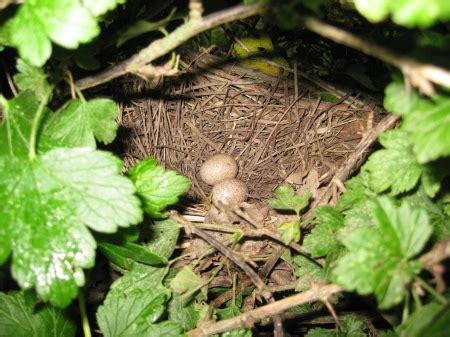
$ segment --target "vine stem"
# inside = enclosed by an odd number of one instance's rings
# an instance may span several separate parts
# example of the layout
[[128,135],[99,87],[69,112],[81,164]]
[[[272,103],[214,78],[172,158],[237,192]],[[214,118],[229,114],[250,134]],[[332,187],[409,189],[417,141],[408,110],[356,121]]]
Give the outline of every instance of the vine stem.
[[49,98],[52,91],[52,88],[50,88],[40,103],[36,112],[36,114],[33,121],[31,130],[30,134],[29,147],[29,151],[28,156],[30,160],[33,160],[36,156],[36,152],[37,134],[39,129],[40,123],[44,110]]
[[448,302],[446,298],[442,295],[440,294],[431,286],[421,278],[418,276],[416,276],[415,279],[425,290],[433,296],[440,302],[443,304],[447,304]]
[[[75,85],[82,90],[96,86],[107,82],[113,79],[129,73],[138,73],[146,67],[149,63],[171,51],[186,41],[202,32],[229,22],[234,21],[263,13],[264,9],[260,4],[253,4],[251,5],[240,5],[211,14],[203,18],[191,18],[168,35],[160,39],[154,41],[148,46],[129,58],[95,75],[78,80]],[[152,77],[158,75],[153,68],[153,75],[148,67],[145,72],[145,77]]]
[[92,337],[91,331],[88,318],[87,316],[85,300],[84,299],[84,294],[82,288],[80,288],[78,292],[78,301],[79,309],[81,314],[83,333],[84,333],[84,337]]

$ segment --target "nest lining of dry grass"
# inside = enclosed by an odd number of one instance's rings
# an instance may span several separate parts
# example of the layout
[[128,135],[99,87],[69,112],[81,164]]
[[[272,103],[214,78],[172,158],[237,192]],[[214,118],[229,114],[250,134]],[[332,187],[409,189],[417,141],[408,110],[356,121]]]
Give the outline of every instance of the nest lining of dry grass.
[[205,201],[211,188],[202,182],[198,176],[199,169],[204,160],[213,154],[223,152],[234,156],[239,165],[239,178],[248,184],[251,200],[262,200],[272,196],[275,188],[285,182],[300,186],[311,170],[317,171],[320,183],[327,182],[351,153],[359,142],[365,130],[370,129],[379,118],[374,112],[373,105],[355,106],[347,102],[327,103],[320,98],[324,90],[300,78],[275,78],[241,67],[237,63],[218,62],[217,57],[208,54],[198,55],[186,55],[183,59],[188,62],[186,74],[160,88],[158,97],[147,97],[143,91],[140,98],[133,99],[122,106],[121,124],[129,129],[131,136],[123,139],[126,148],[125,161],[126,168],[148,156],[154,156],[165,166],[176,170],[188,177],[193,182],[189,195],[198,201]]

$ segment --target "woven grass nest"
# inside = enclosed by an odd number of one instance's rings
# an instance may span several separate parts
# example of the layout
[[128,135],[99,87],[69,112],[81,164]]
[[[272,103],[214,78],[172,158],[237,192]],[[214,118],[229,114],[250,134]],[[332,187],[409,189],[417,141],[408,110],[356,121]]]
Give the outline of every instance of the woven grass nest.
[[365,130],[372,128],[380,118],[374,111],[374,104],[368,104],[356,99],[344,98],[335,103],[325,102],[321,97],[323,93],[333,91],[320,81],[313,84],[302,76],[277,78],[265,75],[260,72],[241,67],[235,62],[227,62],[213,55],[185,53],[182,57],[185,74],[175,79],[171,79],[155,91],[128,87],[128,91],[140,91],[135,97],[122,104],[121,124],[130,132],[122,139],[125,144],[125,164],[128,168],[137,161],[149,156],[154,156],[167,168],[174,169],[188,177],[193,184],[187,195],[199,203],[206,201],[211,188],[199,179],[199,168],[206,159],[216,153],[228,153],[237,160],[239,167],[238,178],[247,183],[250,201],[264,200],[272,196],[276,188],[286,182],[298,187],[310,184],[317,188],[330,180],[337,169],[343,164],[359,142]]

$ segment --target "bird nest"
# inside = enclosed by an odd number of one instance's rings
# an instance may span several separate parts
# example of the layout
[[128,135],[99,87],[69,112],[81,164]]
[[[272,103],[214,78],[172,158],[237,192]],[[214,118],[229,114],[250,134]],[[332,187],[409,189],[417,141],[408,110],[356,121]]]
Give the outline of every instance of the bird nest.
[[[197,201],[206,200],[211,188],[199,179],[199,169],[204,160],[216,153],[228,153],[237,160],[239,167],[238,178],[248,184],[250,200],[262,200],[272,196],[275,189],[285,183],[301,186],[308,183],[317,186],[326,183],[332,178],[334,172],[343,164],[359,142],[365,130],[372,128],[379,118],[374,112],[374,106],[333,90],[319,81],[313,84],[302,76],[271,77],[208,54],[194,55],[183,55],[184,75],[169,81],[155,91],[146,91],[143,87],[133,88],[134,98],[122,103],[121,123],[130,133],[123,138],[125,145],[125,163],[127,167],[148,156],[155,156],[160,163],[185,175],[191,180],[192,186],[188,194]],[[322,98],[325,92],[331,92],[338,96],[338,101],[333,103],[327,102]]]

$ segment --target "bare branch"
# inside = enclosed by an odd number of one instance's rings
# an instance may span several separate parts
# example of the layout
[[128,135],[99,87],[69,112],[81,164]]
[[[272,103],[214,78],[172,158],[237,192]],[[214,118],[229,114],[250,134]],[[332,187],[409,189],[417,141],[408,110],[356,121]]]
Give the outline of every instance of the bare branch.
[[[196,18],[188,21],[177,28],[167,36],[154,41],[148,46],[138,53],[116,65],[105,70],[101,73],[78,80],[75,84],[78,88],[82,90],[102,84],[128,73],[139,73],[141,69],[151,62],[173,50],[175,48],[200,33],[225,23],[249,17],[263,12],[263,7],[256,4],[254,5],[240,5],[214,13],[203,18]],[[146,75],[149,76],[149,68],[147,68]]]
[[378,45],[372,41],[368,41],[339,28],[332,26],[312,17],[305,17],[304,24],[306,28],[316,33],[336,42],[361,51],[368,55],[372,56],[381,60],[400,69],[408,80],[423,93],[430,96],[434,94],[433,83],[441,85],[450,89],[450,71],[431,64],[424,64],[410,58],[398,54]]
[[333,295],[342,291],[340,287],[334,284],[322,286],[314,286],[309,290],[277,301],[261,307],[245,312],[238,316],[206,325],[190,331],[187,335],[190,337],[207,336],[219,333],[240,327],[244,328],[252,326],[255,322],[265,318],[271,317],[277,314],[281,314],[288,309],[295,306],[319,300],[323,301]]

